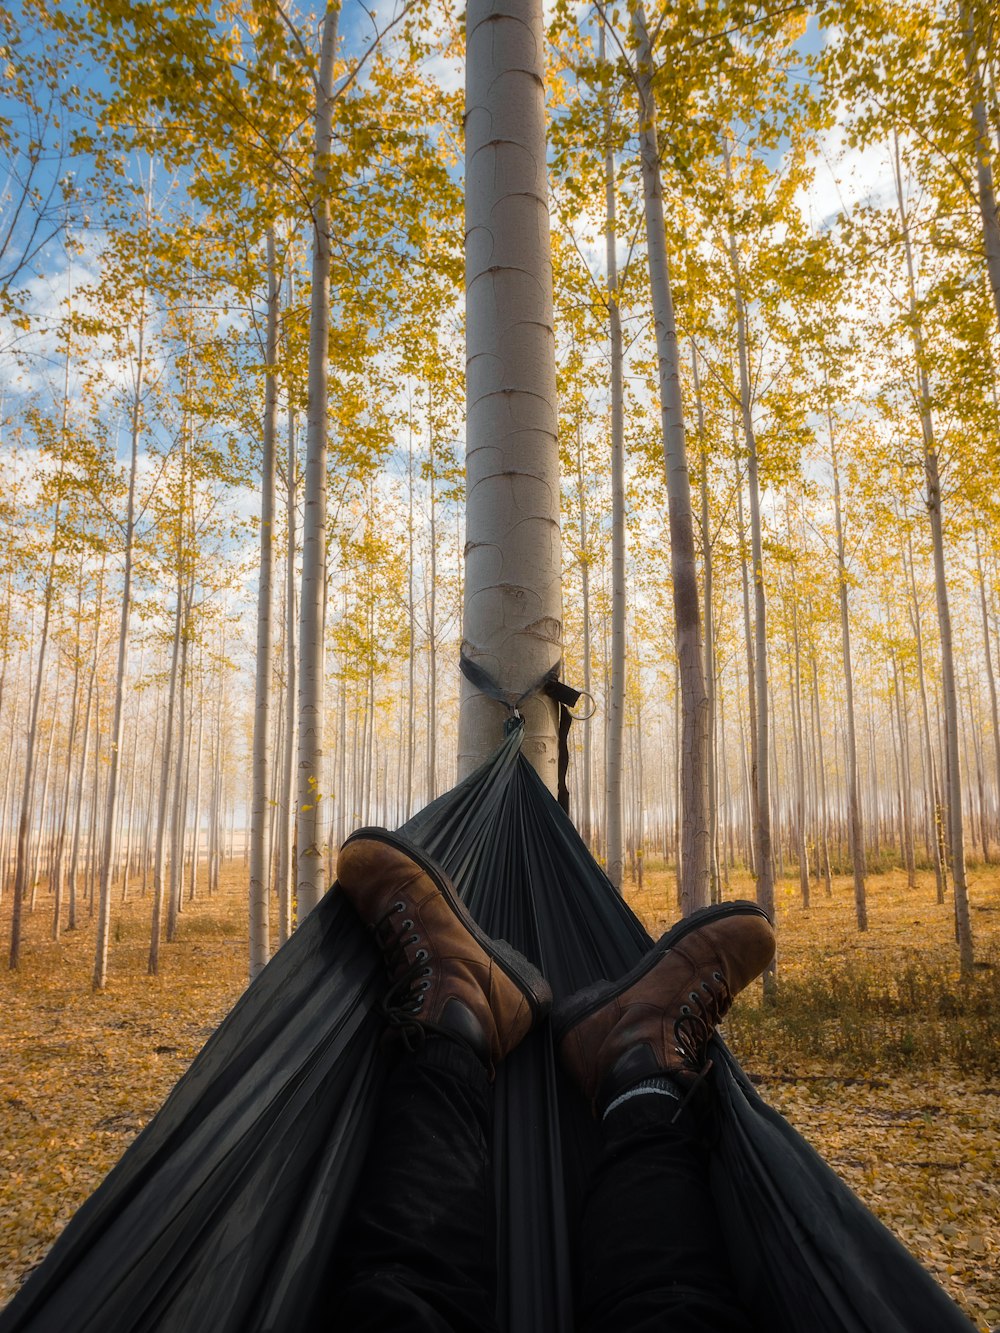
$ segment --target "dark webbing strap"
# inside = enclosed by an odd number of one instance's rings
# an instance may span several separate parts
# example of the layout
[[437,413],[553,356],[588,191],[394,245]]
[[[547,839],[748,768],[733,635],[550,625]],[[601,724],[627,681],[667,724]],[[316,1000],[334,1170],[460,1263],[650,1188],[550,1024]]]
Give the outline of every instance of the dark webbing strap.
[[460,655],[460,671],[477,690],[505,706],[510,712],[509,726],[520,722],[520,707],[528,699],[537,694],[543,694],[555,701],[559,709],[557,798],[561,807],[568,813],[569,798],[567,778],[569,760],[568,737],[573,720],[572,710],[583,694],[558,679],[562,661],[554,666],[518,696],[511,691],[504,691],[495,680],[482,666],[471,659],[462,651]]

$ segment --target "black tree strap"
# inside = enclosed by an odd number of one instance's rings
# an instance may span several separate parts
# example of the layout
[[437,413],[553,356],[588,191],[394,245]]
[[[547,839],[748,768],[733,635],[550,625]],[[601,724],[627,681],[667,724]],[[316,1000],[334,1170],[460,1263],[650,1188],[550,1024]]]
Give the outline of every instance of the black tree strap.
[[559,712],[558,735],[559,744],[558,757],[557,798],[564,811],[568,812],[569,797],[567,779],[569,759],[568,742],[569,731],[574,719],[571,711],[583,694],[558,679],[562,662],[555,665],[526,690],[516,696],[510,691],[504,691],[482,666],[471,659],[462,651],[460,655],[460,668],[463,674],[476,689],[505,706],[511,714],[507,725],[522,725],[520,706],[535,694],[543,694],[556,701]]

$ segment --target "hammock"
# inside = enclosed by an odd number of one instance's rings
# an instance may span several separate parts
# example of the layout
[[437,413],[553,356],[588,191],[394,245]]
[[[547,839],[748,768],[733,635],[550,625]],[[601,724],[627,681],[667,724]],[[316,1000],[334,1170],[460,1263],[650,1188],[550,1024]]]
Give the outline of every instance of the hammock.
[[[255,1333],[333,1328],[336,1306],[326,1278],[359,1172],[383,1072],[374,1002],[384,987],[381,960],[336,885],[234,1006],[155,1117],[60,1235],[49,1254],[0,1316],[0,1333]],[[969,1332],[971,1325],[934,1281],[782,1118],[763,1103],[720,1040],[713,1073],[723,1109],[712,1186],[744,1299],[767,1329],[824,1333]],[[519,728],[483,767],[405,824],[401,831],[445,866],[479,922],[539,963],[558,998],[602,976],[615,977],[635,963],[651,940],[591,857],[569,820],[520,752]],[[588,1110],[557,1068],[548,1024],[532,1034],[498,1071],[494,1135],[501,1323],[513,1333],[569,1333],[572,1329],[571,1230],[598,1141]]]

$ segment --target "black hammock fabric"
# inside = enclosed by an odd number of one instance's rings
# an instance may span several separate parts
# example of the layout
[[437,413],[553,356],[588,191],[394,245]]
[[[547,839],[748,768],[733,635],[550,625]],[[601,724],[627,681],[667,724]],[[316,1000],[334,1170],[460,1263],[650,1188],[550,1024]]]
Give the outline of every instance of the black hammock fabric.
[[[340,1327],[327,1276],[358,1178],[383,1071],[376,1004],[384,985],[376,949],[335,886],[237,1003],[150,1123],[75,1217],[0,1318],[0,1333],[307,1333]],[[720,1222],[746,1301],[767,1329],[821,1333],[945,1333],[972,1328],[949,1298],[783,1119],[761,1101],[721,1041],[712,1074],[722,1106],[713,1181]],[[513,943],[541,966],[557,997],[630,968],[651,944],[648,936],[587,851],[572,825],[520,752],[519,729],[482,768],[404,825],[402,831],[445,866],[484,929]],[[573,1328],[571,1232],[596,1146],[595,1127],[575,1090],[559,1075],[546,1023],[498,1070],[494,1132],[501,1322],[512,1333],[568,1333]]]

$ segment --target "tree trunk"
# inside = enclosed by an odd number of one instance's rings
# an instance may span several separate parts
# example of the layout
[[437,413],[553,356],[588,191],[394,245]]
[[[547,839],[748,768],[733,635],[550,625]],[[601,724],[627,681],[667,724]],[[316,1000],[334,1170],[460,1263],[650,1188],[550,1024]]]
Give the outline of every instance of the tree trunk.
[[911,621],[917,653],[918,683],[921,702],[922,736],[924,743],[924,758],[926,798],[930,819],[930,826],[927,836],[927,849],[935,868],[936,892],[938,903],[944,903],[946,886],[940,836],[941,814],[938,781],[931,730],[924,665],[921,616],[916,585],[911,536],[907,535],[907,545],[911,602]]
[[[615,167],[610,113],[606,111],[604,121],[605,145],[605,192],[606,202],[605,241],[607,276],[607,304],[610,352],[612,555],[611,560],[611,652],[606,764],[607,854],[607,875],[614,887],[621,893],[623,873],[623,755],[626,679],[625,622],[626,613],[625,544],[624,407],[623,345],[618,293],[619,285],[616,249]],[[603,65],[606,59],[605,24],[600,21],[600,59]]]
[[[285,718],[282,794],[279,806],[282,821],[277,874],[279,909],[279,945],[289,938],[293,925],[291,896],[293,879],[292,850],[295,844],[294,764],[296,741],[296,693],[295,592],[296,474],[297,470],[296,433],[294,408],[289,404],[287,415],[288,448],[286,486],[287,553],[285,579],[285,637],[286,673],[284,702]],[[291,275],[289,271],[289,305],[291,305]]]
[[[770,786],[770,729],[769,722],[766,599],[763,570],[762,530],[757,447],[752,412],[746,320],[739,256],[735,235],[729,230],[729,247],[735,304],[741,415],[746,449],[754,594],[754,693],[756,708],[756,743],[754,756],[755,832],[755,854],[758,902],[774,920],[774,876],[771,835]],[[775,967],[773,963],[763,979],[766,993],[772,990]],[[725,144],[726,179],[731,180],[729,150]]]
[[998,213],[994,179],[985,86],[979,59],[979,46],[972,9],[968,3],[963,3],[959,10],[966,70],[968,77],[972,116],[975,129],[974,149],[976,161],[978,195],[988,281],[999,326],[1000,322],[1000,217]]
[[61,460],[57,481],[58,488],[48,566],[43,598],[43,614],[35,676],[35,683],[30,702],[21,808],[19,817],[14,881],[9,966],[12,970],[19,967],[23,902],[28,887],[27,882],[29,870],[29,837],[32,812],[32,793],[38,722],[54,591],[56,563],[59,546],[59,525],[62,497],[60,492],[64,466]]
[[276,482],[276,445],[278,412],[277,379],[279,311],[279,283],[274,229],[269,227],[266,240],[267,293],[264,358],[266,365],[262,441],[261,517],[259,547],[255,689],[252,752],[249,900],[249,975],[251,981],[263,970],[270,956],[269,908],[270,904],[270,877],[267,855],[270,814],[268,786],[271,737],[273,626],[274,532]]
[[713,558],[710,522],[708,472],[708,449],[705,432],[704,407],[702,398],[697,349],[693,338],[691,344],[692,372],[698,422],[700,503],[701,513],[701,541],[704,590],[704,670],[706,686],[707,730],[706,760],[707,804],[709,840],[709,882],[710,898],[713,903],[720,901],[718,787],[716,768],[716,693],[717,689],[713,613]]
[[331,211],[327,188],[328,165],[333,148],[333,78],[340,10],[339,1],[326,6],[316,87],[315,144],[313,163],[313,246],[309,346],[308,399],[302,547],[302,577],[298,688],[298,751],[296,872],[298,917],[300,921],[317,905],[326,888],[323,849],[325,662],[326,511],[327,428],[331,252]]
[[[92,982],[94,990],[103,990],[107,980],[113,840],[118,792],[131,606],[135,520],[135,498],[138,468],[138,443],[142,424],[145,360],[146,282],[147,266],[144,265],[142,283],[139,294],[140,306],[138,323],[135,379],[130,418],[130,467],[125,529],[124,562],[124,579],[120,615],[108,778],[95,959]],[[151,180],[146,202],[147,224],[151,202]]]
[[[997,687],[994,670],[984,569],[981,557],[978,527],[974,531],[977,568],[987,681],[989,692],[991,725],[994,754],[994,812],[1000,807],[1000,721],[998,717]],[[993,827],[996,834],[1000,840],[1000,828]]]
[[[544,97],[544,34],[541,0],[471,0],[467,11],[466,164],[467,422],[465,587],[463,625],[464,653],[483,667],[514,700],[560,662],[562,633],[559,469]],[[459,777],[464,777],[490,755],[502,737],[505,710],[463,679],[459,723]],[[553,700],[538,694],[524,700],[525,754],[552,792],[557,786],[557,711]]]
[[848,581],[843,530],[838,462],[832,419],[829,410],[827,414],[833,475],[839,599],[845,686],[847,741],[847,779],[849,835],[854,887],[856,921],[859,932],[868,929],[866,896],[864,834],[859,795],[853,677],[848,601]]
[[895,180],[902,229],[907,272],[911,335],[917,378],[919,414],[924,448],[924,468],[927,492],[926,501],[930,522],[941,652],[942,684],[945,729],[948,830],[954,897],[956,935],[963,978],[970,976],[974,966],[974,952],[965,865],[957,695],[950,609],[945,567],[943,521],[937,447],[934,430],[929,380],[919,311],[917,307],[915,274],[903,188],[898,136],[894,156]]
[[173,726],[183,613],[183,590],[178,580],[166,715],[161,755],[154,865],[154,885],[148,974],[157,974],[165,887],[167,818],[173,737]]
[[667,486],[676,647],[681,685],[681,792],[682,798],[681,905],[684,915],[708,903],[710,846],[707,775],[708,713],[689,472],[685,442],[679,355],[669,271],[653,87],[653,61],[643,4],[633,0],[631,18],[636,50],[636,76],[640,105],[640,147],[647,246],[657,354],[664,460]]
[[[590,594],[589,568],[590,562],[588,519],[583,463],[582,433],[579,417],[577,423],[577,471],[579,508],[582,634],[583,676],[583,694],[589,701],[592,692],[591,665]],[[581,836],[586,846],[591,847],[593,838],[592,783],[592,733],[589,724],[583,726],[582,755],[582,773],[579,826]]]

